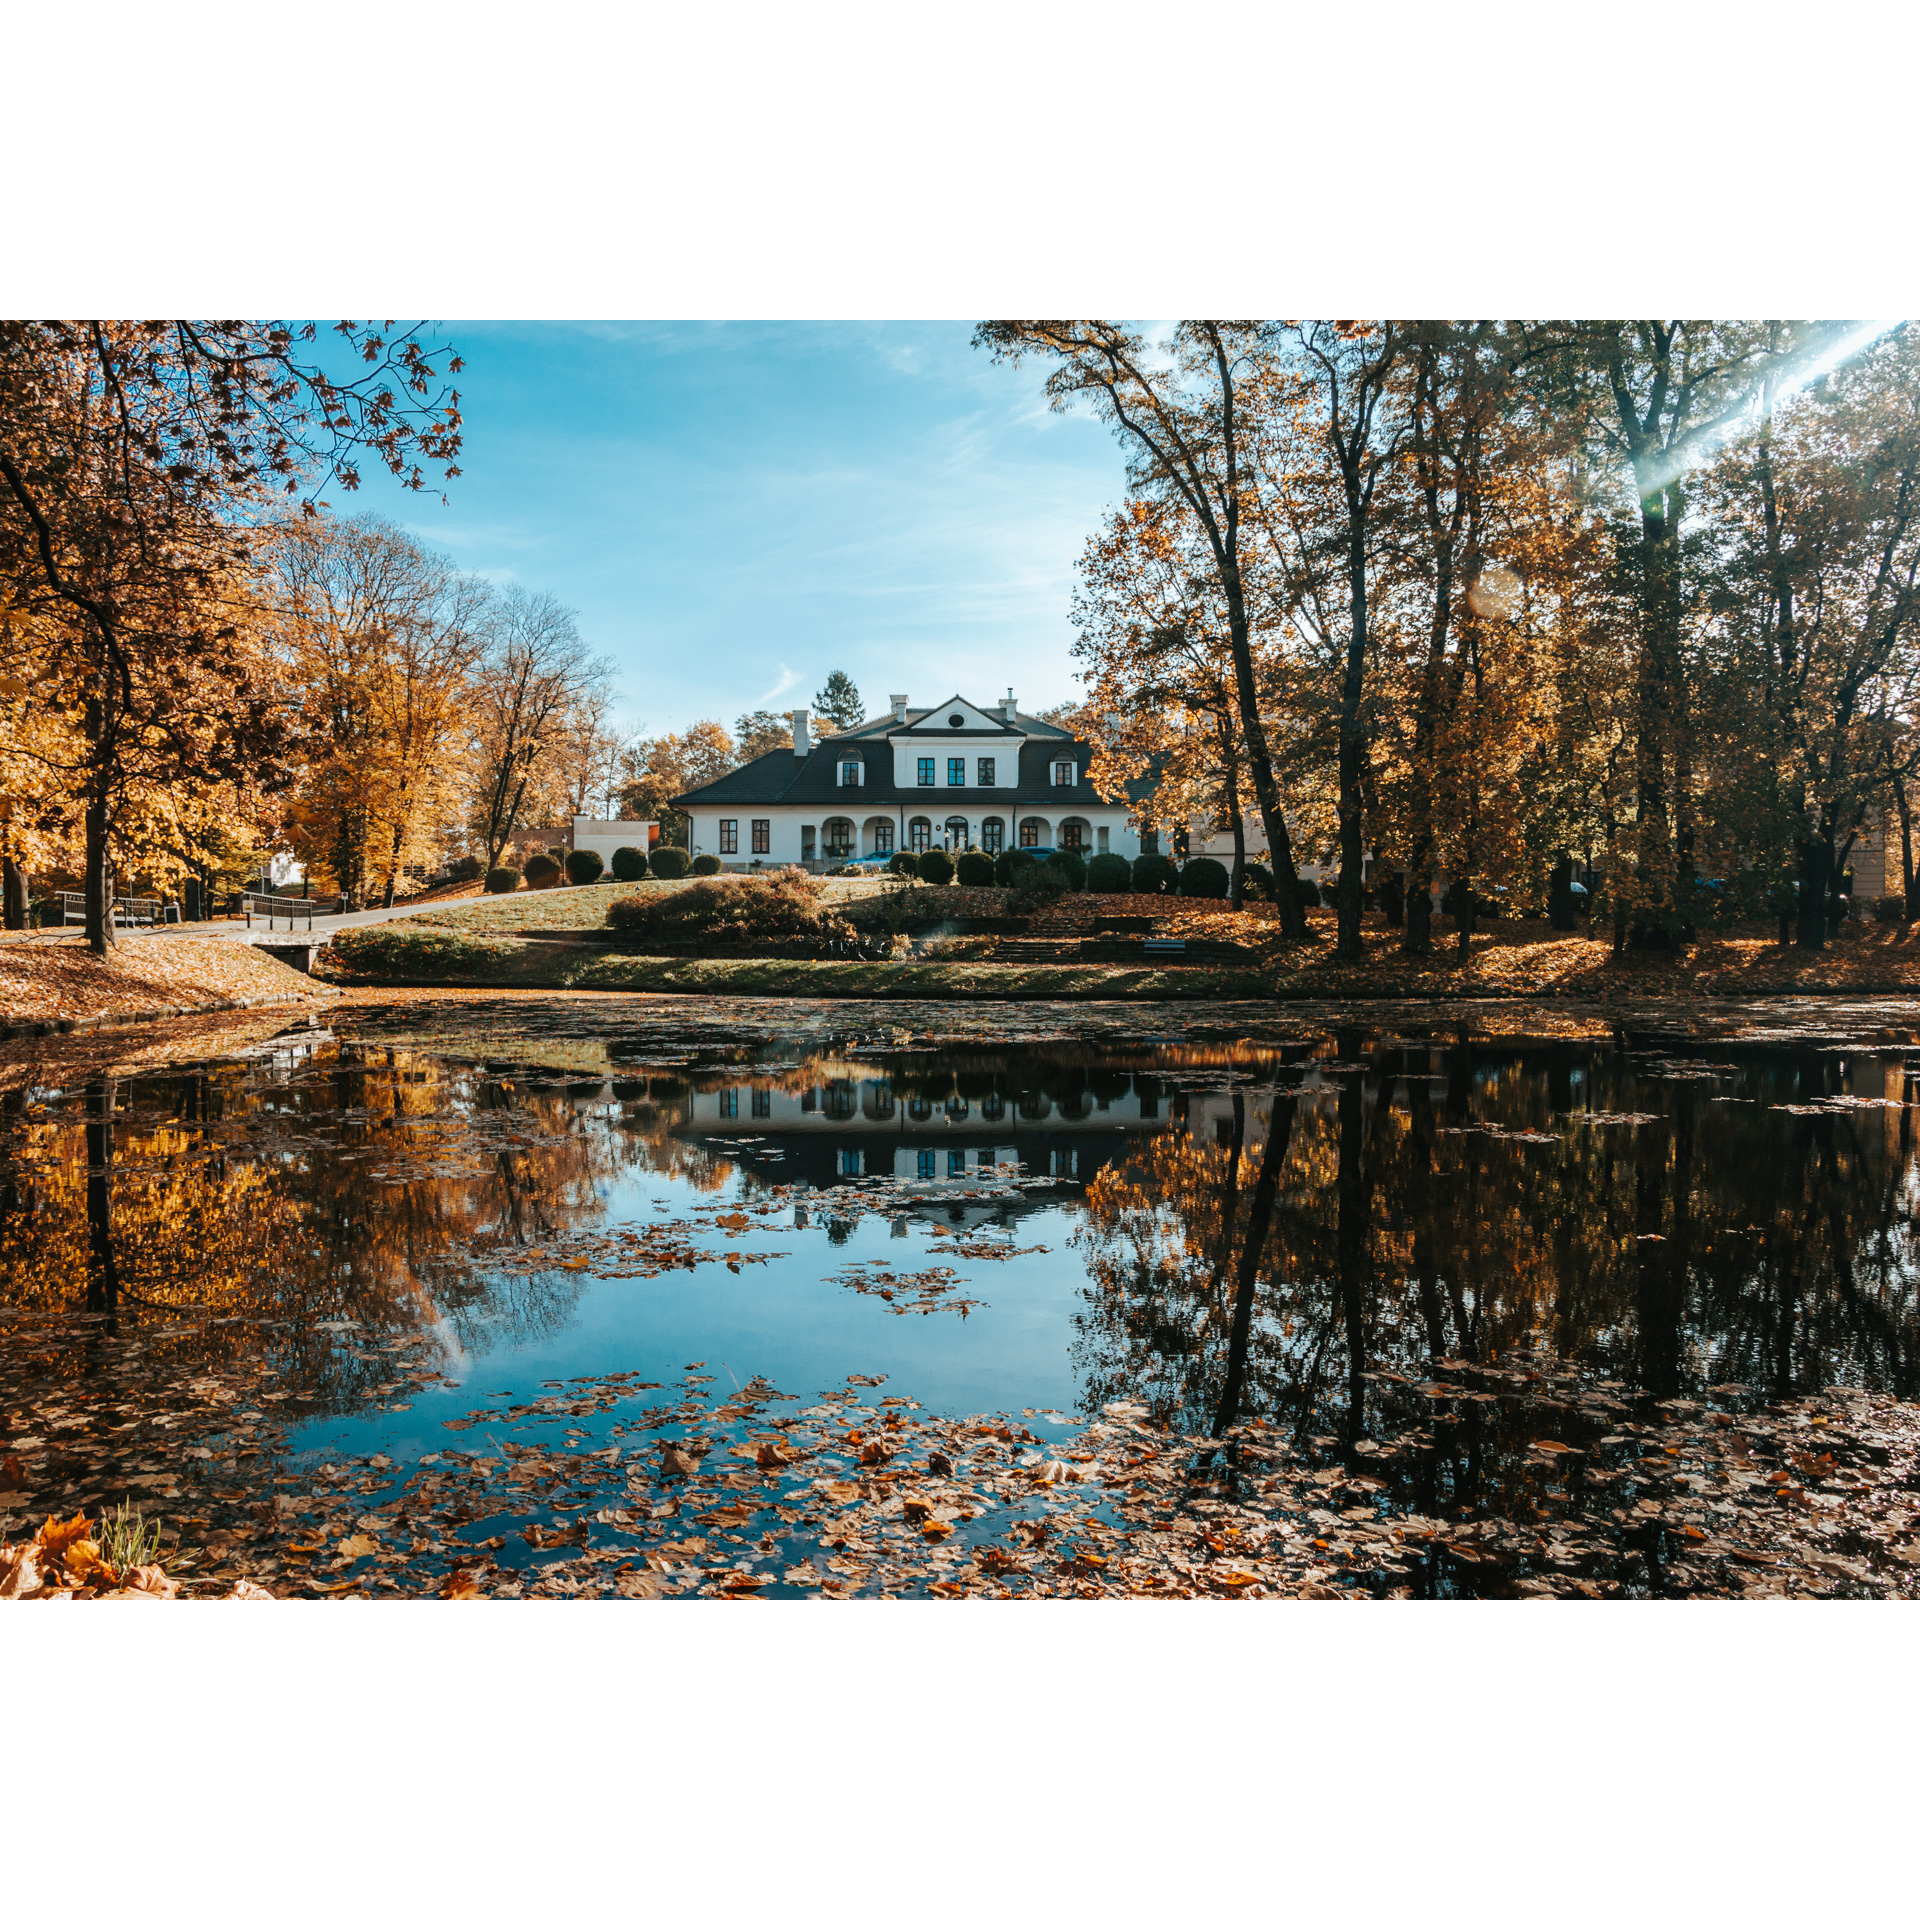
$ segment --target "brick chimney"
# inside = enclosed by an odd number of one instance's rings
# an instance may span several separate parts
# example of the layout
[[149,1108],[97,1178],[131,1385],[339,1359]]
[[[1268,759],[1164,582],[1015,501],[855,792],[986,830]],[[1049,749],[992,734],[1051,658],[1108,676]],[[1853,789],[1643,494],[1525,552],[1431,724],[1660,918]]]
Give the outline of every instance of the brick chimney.
[[790,715],[794,753],[799,756],[806,756],[810,750],[810,710],[804,708],[791,711]]
[[894,724],[899,725],[905,722],[909,696],[905,694],[890,694],[891,717]]

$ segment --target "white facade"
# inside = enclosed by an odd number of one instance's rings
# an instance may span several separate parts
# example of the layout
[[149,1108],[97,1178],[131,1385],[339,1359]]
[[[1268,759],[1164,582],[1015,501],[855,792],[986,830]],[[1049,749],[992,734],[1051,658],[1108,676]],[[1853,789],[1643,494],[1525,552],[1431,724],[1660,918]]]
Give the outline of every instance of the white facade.
[[[793,762],[767,755],[747,772],[766,797],[713,798],[705,789],[687,802],[690,851],[716,855],[728,869],[794,864],[821,865],[939,847],[952,852],[1075,849],[1087,858],[1108,852],[1133,860],[1141,851],[1140,835],[1126,802],[1101,797],[1085,780],[1087,749],[1067,735],[1019,716],[1012,699],[984,708],[955,698],[917,715],[908,714],[905,696],[894,696],[891,717],[815,742],[804,710],[793,714]],[[725,776],[715,787],[743,787],[744,780]]]

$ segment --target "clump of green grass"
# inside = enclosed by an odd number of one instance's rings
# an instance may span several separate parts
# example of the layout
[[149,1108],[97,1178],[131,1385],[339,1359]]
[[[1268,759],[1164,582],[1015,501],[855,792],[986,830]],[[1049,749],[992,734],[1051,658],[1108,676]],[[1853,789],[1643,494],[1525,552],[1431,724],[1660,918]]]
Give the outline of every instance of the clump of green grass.
[[124,1501],[115,1513],[103,1517],[94,1536],[100,1554],[122,1582],[138,1567],[159,1562],[160,1526],[158,1521],[145,1521],[139,1509]]

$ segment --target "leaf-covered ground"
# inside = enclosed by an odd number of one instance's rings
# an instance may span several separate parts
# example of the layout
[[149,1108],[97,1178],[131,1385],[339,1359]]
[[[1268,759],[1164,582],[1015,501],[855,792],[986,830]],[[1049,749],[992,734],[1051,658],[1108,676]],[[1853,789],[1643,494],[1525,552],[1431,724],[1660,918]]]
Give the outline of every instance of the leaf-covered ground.
[[[529,1404],[448,1411],[449,1444],[399,1475],[388,1457],[294,1459],[264,1364],[220,1376],[168,1367],[164,1336],[101,1342],[98,1330],[14,1317],[5,1338],[46,1358],[75,1341],[96,1343],[95,1367],[6,1410],[0,1454],[0,1597],[94,1597],[123,1584],[47,1555],[31,1591],[6,1596],[7,1563],[52,1523],[101,1525],[129,1502],[160,1527],[157,1558],[139,1569],[151,1597],[314,1597],[723,1597],[1912,1597],[1920,1587],[1920,1407],[1843,1390],[1771,1407],[1738,1390],[1650,1405],[1611,1381],[1459,1363],[1424,1381],[1374,1375],[1380,1393],[1404,1399],[1405,1426],[1344,1454],[1331,1435],[1297,1442],[1257,1420],[1199,1441],[1150,1426],[1137,1402],[1113,1402],[1092,1422],[1044,1408],[937,1419],[869,1374],[802,1399],[758,1379],[721,1398],[697,1361],[668,1382],[620,1374],[561,1382]],[[1414,1502],[1425,1456],[1466,1416],[1483,1448],[1508,1447],[1527,1497],[1500,1517],[1442,1518]],[[446,1391],[425,1363],[405,1391]]]
[[254,947],[235,940],[134,935],[121,939],[104,960],[94,956],[76,932],[14,935],[0,939],[0,1027],[110,1016],[228,1010],[262,1005],[321,1006],[335,998],[331,990]]

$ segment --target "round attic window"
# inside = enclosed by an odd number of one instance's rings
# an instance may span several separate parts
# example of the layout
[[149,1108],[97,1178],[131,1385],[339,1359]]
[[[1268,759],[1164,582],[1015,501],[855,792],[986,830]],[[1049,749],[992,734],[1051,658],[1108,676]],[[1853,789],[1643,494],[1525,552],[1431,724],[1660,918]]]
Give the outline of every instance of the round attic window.
[[949,726],[956,728],[963,726],[965,722],[965,715],[956,713],[949,716]]

